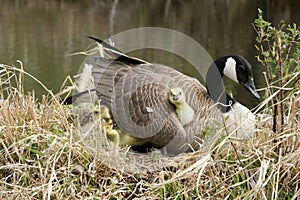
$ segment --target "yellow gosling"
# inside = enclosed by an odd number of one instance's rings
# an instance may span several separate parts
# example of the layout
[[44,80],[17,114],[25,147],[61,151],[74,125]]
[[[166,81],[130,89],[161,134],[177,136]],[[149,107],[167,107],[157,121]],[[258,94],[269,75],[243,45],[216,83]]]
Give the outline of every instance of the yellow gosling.
[[109,109],[108,107],[101,105],[100,108],[102,123],[102,127],[105,128],[106,133],[107,137],[109,140],[109,144],[112,146],[138,146],[144,144],[146,141],[141,138],[137,138],[127,133],[126,133],[119,129],[114,129],[113,126],[113,121],[110,114]]
[[120,139],[119,141],[119,145],[122,146],[139,146],[144,144],[147,142],[144,139],[140,138],[133,137],[133,136],[120,130],[118,130]]
[[170,90],[170,94],[169,99],[171,103],[175,105],[175,111],[177,115],[178,119],[179,119],[183,126],[189,123],[193,120],[194,116],[194,110],[187,104],[185,99],[185,95],[182,89],[180,88],[171,88]]
[[114,130],[116,129],[113,129],[106,131],[106,134],[109,141],[110,146],[114,147],[118,147],[120,144],[120,139],[118,131]]

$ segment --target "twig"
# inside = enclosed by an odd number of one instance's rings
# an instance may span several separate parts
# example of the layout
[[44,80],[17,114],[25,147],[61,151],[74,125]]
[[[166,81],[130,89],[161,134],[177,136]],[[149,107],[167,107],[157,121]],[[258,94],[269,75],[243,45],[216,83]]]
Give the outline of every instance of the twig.
[[[277,42],[278,40],[278,47],[277,45],[278,53],[278,57],[279,73],[279,84],[280,88],[282,88],[284,84],[283,77],[284,75],[282,63],[281,48],[281,40],[278,35]],[[284,131],[283,130],[284,124],[284,114],[283,97],[283,92],[281,89],[279,92],[280,109],[280,113],[281,123],[280,132]]]

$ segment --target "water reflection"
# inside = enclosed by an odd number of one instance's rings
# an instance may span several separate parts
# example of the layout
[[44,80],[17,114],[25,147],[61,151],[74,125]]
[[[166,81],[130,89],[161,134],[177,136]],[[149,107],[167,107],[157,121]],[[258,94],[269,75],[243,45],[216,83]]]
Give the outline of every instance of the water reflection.
[[[60,1],[50,0],[46,1],[36,0],[1,0],[0,5],[0,63],[15,64],[17,59],[23,61],[26,70],[41,80],[56,92],[66,76],[76,74],[78,68],[84,57],[80,56],[67,57],[67,55],[84,49],[92,42],[83,36],[90,35],[106,38],[116,33],[137,27],[152,26],[164,27],[179,31],[193,38],[206,48],[213,58],[228,54],[240,54],[246,57],[253,63],[256,77],[260,77],[262,69],[255,61],[256,52],[254,47],[255,39],[255,33],[251,24],[256,16],[258,7],[263,9],[265,17],[272,22],[277,23],[280,19],[284,19],[288,22],[299,22],[300,15],[297,9],[300,5],[299,1],[286,0],[276,1],[245,0],[241,1],[225,0],[193,0],[189,1],[173,0],[163,1],[159,0],[143,1],[98,1],[94,0],[78,1]],[[184,70],[187,66],[184,60],[164,52],[147,50],[142,52],[133,52],[133,54],[152,62],[163,63],[176,66]],[[241,102],[251,106],[257,103],[241,88],[229,87]],[[32,80],[26,79],[27,89],[35,88],[40,95],[43,91]],[[258,86],[264,85],[262,79],[256,78]],[[245,102],[241,97],[246,95]]]

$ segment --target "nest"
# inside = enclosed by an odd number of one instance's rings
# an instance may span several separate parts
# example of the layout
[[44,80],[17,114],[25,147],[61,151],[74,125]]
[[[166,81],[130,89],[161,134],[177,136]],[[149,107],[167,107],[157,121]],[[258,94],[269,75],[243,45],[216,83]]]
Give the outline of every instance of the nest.
[[[295,199],[300,195],[299,180],[300,156],[299,135],[300,131],[299,90],[299,84],[295,86],[294,92],[284,102],[288,109],[286,116],[286,126],[282,132],[272,132],[272,124],[266,122],[257,124],[257,130],[256,137],[246,141],[236,141],[227,136],[220,137],[200,150],[190,153],[181,154],[175,157],[165,156],[155,152],[145,154],[137,153],[126,148],[111,148],[106,143],[105,133],[96,130],[101,128],[101,124],[93,122],[95,133],[82,138],[74,119],[72,109],[62,105],[59,100],[61,94],[55,95],[45,87],[46,95],[38,102],[33,91],[25,94],[23,86],[24,74],[34,78],[25,72],[22,67],[0,65],[1,90],[0,121],[0,198],[5,199],[121,199],[209,199],[234,199],[266,199],[278,197]],[[74,87],[72,82],[69,86],[64,86],[62,90],[64,94],[69,94]],[[267,106],[261,113],[268,114],[269,110]],[[99,138],[103,142],[96,142]]]

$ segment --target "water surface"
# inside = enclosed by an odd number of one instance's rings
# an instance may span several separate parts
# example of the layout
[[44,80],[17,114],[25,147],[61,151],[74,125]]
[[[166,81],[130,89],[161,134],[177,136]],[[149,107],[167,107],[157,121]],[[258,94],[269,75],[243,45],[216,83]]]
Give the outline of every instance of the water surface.
[[[265,18],[273,23],[278,23],[282,18],[288,22],[299,22],[300,16],[299,12],[300,2],[289,0],[273,1],[245,0],[241,1],[227,0],[197,0],[183,1],[179,0],[121,1],[87,0],[83,1],[35,0],[0,0],[0,63],[12,65],[17,65],[16,60],[22,60],[25,70],[41,80],[50,89],[56,93],[66,76],[76,74],[79,67],[84,58],[83,56],[68,56],[69,54],[86,49],[92,42],[84,36],[91,35],[105,39],[117,33],[133,28],[150,26],[167,28],[179,31],[191,37],[205,47],[213,58],[228,54],[239,54],[249,59],[253,66],[256,83],[259,87],[264,85],[261,73],[263,69],[255,60],[256,51],[254,47],[255,41],[255,32],[251,24],[257,15],[257,8],[261,8],[264,12]],[[133,54],[151,62],[167,64],[185,70],[189,74],[188,68],[184,60],[168,53],[160,51],[145,50],[141,52],[133,52]],[[244,89],[227,81],[228,87],[239,101],[251,107],[257,103]],[[26,90],[35,90],[39,95],[46,92],[33,81],[26,78]]]

